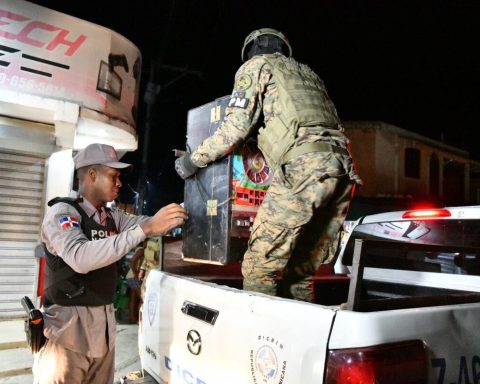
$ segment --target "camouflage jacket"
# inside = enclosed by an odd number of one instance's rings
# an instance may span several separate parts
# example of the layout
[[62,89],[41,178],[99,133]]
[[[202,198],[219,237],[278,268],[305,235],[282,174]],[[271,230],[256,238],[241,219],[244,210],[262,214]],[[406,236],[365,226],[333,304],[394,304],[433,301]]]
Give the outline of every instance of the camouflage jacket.
[[[251,134],[259,121],[267,127],[270,120],[282,113],[279,101],[277,87],[272,74],[272,69],[266,57],[262,55],[257,55],[243,64],[236,73],[234,87],[225,115],[224,121],[211,137],[207,138],[192,154],[191,159],[196,166],[203,167],[231,152],[235,146]],[[299,127],[297,134],[296,146],[306,142],[331,141],[332,145],[342,141],[342,146],[346,146],[347,140],[342,131],[336,130],[333,133],[331,129],[315,130],[310,127]],[[331,138],[325,141],[325,135],[327,131],[332,133]]]

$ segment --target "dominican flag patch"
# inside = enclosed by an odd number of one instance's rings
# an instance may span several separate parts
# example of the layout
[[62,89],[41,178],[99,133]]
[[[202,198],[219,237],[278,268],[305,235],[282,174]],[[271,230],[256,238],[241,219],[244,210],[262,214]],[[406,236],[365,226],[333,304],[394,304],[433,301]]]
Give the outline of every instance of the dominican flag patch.
[[77,218],[73,217],[65,216],[67,217],[61,217],[59,220],[60,227],[63,229],[66,229],[74,227],[80,228],[80,225]]

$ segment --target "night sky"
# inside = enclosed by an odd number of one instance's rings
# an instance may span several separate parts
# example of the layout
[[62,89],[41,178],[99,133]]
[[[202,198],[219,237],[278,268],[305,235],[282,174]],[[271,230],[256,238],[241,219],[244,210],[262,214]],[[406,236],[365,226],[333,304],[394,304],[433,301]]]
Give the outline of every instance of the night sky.
[[[476,140],[479,127],[480,99],[478,95],[480,80],[479,40],[480,36],[480,1],[458,1],[448,0],[428,1],[390,0],[366,1],[236,0],[136,0],[125,7],[118,1],[36,0],[32,2],[111,28],[138,45],[143,57],[143,69],[138,122],[142,149],[142,130],[145,124],[144,90],[152,62],[156,62],[155,80],[161,87],[154,110],[151,139],[149,143],[149,180],[160,190],[157,204],[182,200],[184,186],[173,170],[173,148],[184,148],[187,111],[232,92],[234,74],[241,64],[240,54],[245,36],[254,29],[268,27],[279,29],[287,35],[293,48],[293,55],[297,60],[309,64],[322,78],[342,120],[380,120],[469,151],[472,158],[480,160],[480,151]],[[140,150],[123,158],[138,164],[142,154]],[[179,78],[180,72],[168,68],[189,68],[191,72]],[[130,182],[135,187],[135,173]]]

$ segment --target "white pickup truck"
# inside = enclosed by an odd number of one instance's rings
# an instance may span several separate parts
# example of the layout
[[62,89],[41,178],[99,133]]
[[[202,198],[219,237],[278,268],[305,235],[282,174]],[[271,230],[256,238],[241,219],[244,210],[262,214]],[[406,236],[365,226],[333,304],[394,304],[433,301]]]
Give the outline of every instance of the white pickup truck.
[[148,278],[139,339],[142,368],[153,382],[175,384],[323,384],[480,384],[480,296],[480,207],[456,207],[442,209],[394,212],[367,216],[352,223],[344,235],[332,274],[316,276],[317,304],[312,304],[245,291],[223,285],[228,279],[207,282],[158,270],[152,271]]

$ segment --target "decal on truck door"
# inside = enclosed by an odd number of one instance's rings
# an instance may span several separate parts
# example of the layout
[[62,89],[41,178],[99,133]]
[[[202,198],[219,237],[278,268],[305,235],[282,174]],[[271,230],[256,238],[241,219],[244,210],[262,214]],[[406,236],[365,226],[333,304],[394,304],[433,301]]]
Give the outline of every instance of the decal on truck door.
[[[445,358],[433,358],[431,361],[432,368],[438,369],[438,375],[437,384],[475,384],[480,383],[480,358],[477,354],[473,356],[460,356],[459,360],[452,362]],[[453,371],[458,378],[457,381],[445,381],[446,372]]]
[[287,366],[287,362],[284,358],[285,352],[283,343],[278,338],[270,336],[260,335],[257,338],[257,346],[250,350],[250,369],[253,381],[254,384],[283,384]]
[[156,313],[157,301],[157,294],[155,292],[148,294],[147,305],[148,318],[149,320],[150,326],[152,326],[155,319]]
[[[192,384],[207,384],[207,382],[200,378],[196,376],[194,372],[173,360],[169,357],[164,355],[164,363],[165,367],[170,373],[170,379],[169,383]],[[160,381],[163,383],[165,381]]]

